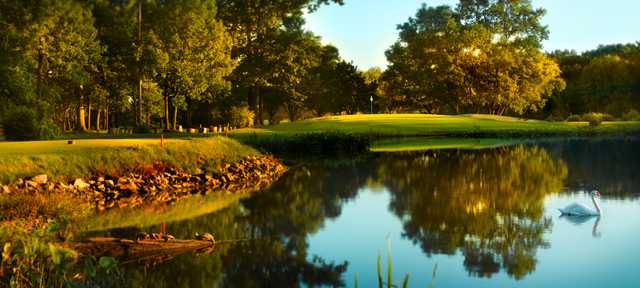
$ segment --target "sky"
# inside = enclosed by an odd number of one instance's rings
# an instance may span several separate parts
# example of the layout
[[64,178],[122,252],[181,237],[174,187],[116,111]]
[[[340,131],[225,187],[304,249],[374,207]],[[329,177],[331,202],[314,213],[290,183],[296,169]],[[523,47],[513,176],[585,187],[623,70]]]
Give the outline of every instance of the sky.
[[[323,44],[331,44],[339,48],[341,56],[347,61],[351,61],[362,70],[377,66],[383,68],[387,65],[384,53],[397,39],[396,26],[407,21],[425,1],[430,7],[445,4],[453,6],[459,1],[453,0],[345,0],[345,6],[334,5],[324,6],[317,11],[306,16],[306,28],[322,38]],[[542,43],[545,50],[568,49],[580,52],[597,48],[601,44],[627,43],[640,41],[640,0],[532,0],[533,7],[544,7],[548,11],[542,20],[543,24],[548,26],[550,32],[549,39]]]

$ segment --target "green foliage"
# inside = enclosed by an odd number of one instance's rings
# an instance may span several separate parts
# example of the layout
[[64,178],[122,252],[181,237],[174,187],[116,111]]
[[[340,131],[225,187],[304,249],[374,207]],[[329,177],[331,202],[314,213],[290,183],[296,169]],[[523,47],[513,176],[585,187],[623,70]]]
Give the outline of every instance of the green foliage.
[[567,87],[565,91],[555,93],[545,110],[558,115],[582,114],[592,111],[620,116],[631,109],[640,110],[640,80],[637,76],[640,71],[640,44],[633,44],[602,46],[596,49],[579,54],[569,51],[555,51],[551,55],[560,65]]
[[556,90],[562,90],[564,86],[558,65],[541,51],[541,41],[546,39],[548,32],[539,19],[546,13],[543,9],[533,9],[529,0],[517,1],[461,1],[455,9],[448,6],[429,7],[425,5],[407,22],[399,26],[399,40],[385,53],[390,64],[383,77],[386,83],[385,92],[386,102],[393,107],[399,105],[429,112],[459,113],[464,111],[485,112],[502,115],[508,112],[519,114],[529,111],[536,111],[543,107],[547,98]]
[[336,131],[326,131],[328,132],[309,133],[286,135],[285,134],[277,135],[237,134],[234,136],[244,143],[252,146],[264,151],[278,155],[314,157],[332,155],[353,155],[363,153],[368,151],[369,143],[369,138],[362,135],[352,134]]
[[623,114],[621,118],[626,121],[640,121],[640,112],[634,109],[632,109],[627,112]]
[[575,122],[582,121],[582,117],[579,115],[570,115],[566,120],[570,122]]
[[589,126],[596,127],[594,126],[599,126],[602,122],[603,121],[603,117],[601,114],[597,113],[587,113],[582,116],[582,120],[588,122],[589,124]]
[[7,140],[24,140],[47,139],[53,138],[59,134],[59,128],[51,119],[43,119],[35,110],[25,106],[16,106],[15,108],[11,108],[2,119],[2,125]]
[[254,127],[254,122],[255,116],[253,111],[250,111],[248,106],[242,106],[238,107],[233,107],[229,112],[229,116],[228,123],[235,127],[241,128],[250,127]]
[[9,111],[2,119],[2,126],[4,130],[5,137],[9,140],[23,140],[38,139],[40,135],[38,118],[35,111],[26,107],[19,106]]

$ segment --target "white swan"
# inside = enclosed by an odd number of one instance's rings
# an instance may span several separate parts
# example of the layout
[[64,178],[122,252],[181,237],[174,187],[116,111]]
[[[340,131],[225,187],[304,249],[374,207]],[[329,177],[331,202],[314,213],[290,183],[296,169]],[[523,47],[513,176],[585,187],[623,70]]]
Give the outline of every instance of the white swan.
[[569,205],[564,208],[558,209],[563,215],[574,216],[597,216],[601,215],[601,209],[599,204],[597,200],[600,196],[600,192],[596,191],[591,192],[592,200],[596,210],[594,210],[582,204],[578,203],[574,203]]

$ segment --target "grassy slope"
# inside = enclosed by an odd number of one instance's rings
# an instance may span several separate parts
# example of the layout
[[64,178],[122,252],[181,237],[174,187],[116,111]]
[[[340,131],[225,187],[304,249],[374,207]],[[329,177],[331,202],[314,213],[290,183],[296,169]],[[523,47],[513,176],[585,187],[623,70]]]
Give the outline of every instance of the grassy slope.
[[371,144],[371,152],[396,152],[413,151],[454,148],[461,149],[479,149],[520,143],[521,140],[496,138],[454,138],[450,137],[420,138],[400,138],[386,139],[375,141]]
[[605,123],[599,128],[581,128],[589,125],[585,122],[551,122],[535,120],[525,120],[509,117],[485,115],[454,115],[398,114],[378,114],[374,115],[356,115],[323,117],[270,126],[263,129],[240,129],[234,133],[258,133],[295,134],[328,131],[384,136],[427,136],[446,135],[450,136],[474,134],[543,133],[571,133],[583,130],[596,131],[603,131],[632,128],[640,128],[640,122],[613,122]]
[[166,140],[164,148],[161,148],[159,139],[111,139],[75,140],[75,144],[69,145],[64,141],[0,142],[0,183],[6,183],[14,180],[19,177],[27,177],[44,173],[53,178],[68,177],[77,177],[108,173],[117,175],[122,171],[148,164],[162,162],[189,171],[193,171],[197,169],[213,169],[215,164],[222,162],[238,160],[249,155],[256,155],[257,151],[232,139],[224,137],[213,137],[192,140],[180,139]]

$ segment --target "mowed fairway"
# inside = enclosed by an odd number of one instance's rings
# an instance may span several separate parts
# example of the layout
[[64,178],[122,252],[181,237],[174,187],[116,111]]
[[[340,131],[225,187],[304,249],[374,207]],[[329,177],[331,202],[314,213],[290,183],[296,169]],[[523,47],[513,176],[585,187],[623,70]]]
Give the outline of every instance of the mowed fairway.
[[163,148],[159,138],[131,139],[88,139],[74,140],[74,144],[67,144],[67,140],[14,142],[6,141],[0,142],[0,183],[8,183],[20,177],[28,177],[40,174],[48,174],[51,178],[62,177],[81,177],[106,174],[115,174],[146,165],[153,165],[161,162],[169,166],[188,171],[213,168],[217,162],[237,161],[247,156],[260,154],[256,150],[233,139],[219,136],[193,139],[165,139]]
[[240,129],[235,133],[251,133],[255,132],[276,133],[302,133],[332,131],[361,134],[373,134],[389,136],[406,136],[455,135],[481,133],[538,132],[571,132],[576,130],[578,126],[585,126],[587,123],[579,123],[553,122],[534,120],[526,120],[510,117],[486,115],[455,115],[403,114],[378,114],[374,115],[361,115],[335,116],[316,118],[306,120],[280,124],[260,129]]
[[[0,155],[30,155],[37,154],[64,153],[83,152],[92,149],[103,149],[129,147],[137,147],[147,145],[160,145],[160,138],[156,139],[86,139],[74,140],[73,144],[68,144],[66,140],[40,141],[24,141],[18,142],[6,141],[0,142]],[[176,143],[188,140],[172,139],[164,139],[165,143]]]

